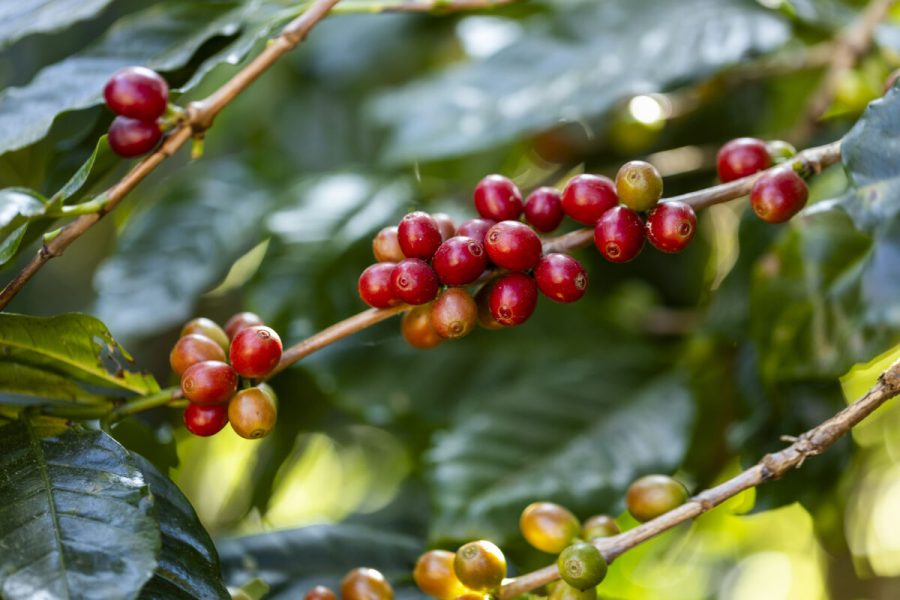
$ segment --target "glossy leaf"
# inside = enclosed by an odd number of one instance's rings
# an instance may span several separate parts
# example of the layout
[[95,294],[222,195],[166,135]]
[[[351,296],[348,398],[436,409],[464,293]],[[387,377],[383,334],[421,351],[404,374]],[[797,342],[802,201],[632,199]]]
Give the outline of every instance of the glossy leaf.
[[39,33],[52,33],[80,21],[90,19],[111,4],[113,0],[30,0],[26,2],[8,2],[0,7],[0,49],[28,35]]
[[[19,363],[3,360],[0,364],[0,402],[14,404],[45,404],[49,401],[57,400],[78,403],[98,404],[107,401],[105,397],[94,393],[84,388],[68,378],[46,370]],[[3,394],[11,394],[28,398],[12,398]]]

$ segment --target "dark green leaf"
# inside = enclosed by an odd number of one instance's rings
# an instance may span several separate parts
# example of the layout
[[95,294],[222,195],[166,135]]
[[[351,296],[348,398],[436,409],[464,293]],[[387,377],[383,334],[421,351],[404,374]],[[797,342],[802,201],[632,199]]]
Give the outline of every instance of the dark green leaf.
[[113,0],[30,0],[26,2],[9,2],[0,7],[0,49],[28,35],[36,33],[50,33],[64,28],[74,23],[92,18],[110,4]]
[[7,188],[0,190],[0,239],[5,239],[31,220],[43,216],[45,209],[46,199],[36,192],[23,188]]
[[104,402],[106,398],[85,389],[70,379],[49,371],[23,364],[3,360],[0,364],[0,392],[26,396],[30,397],[22,402],[0,395],[0,403],[46,404],[48,400],[60,400],[69,402],[94,404]]

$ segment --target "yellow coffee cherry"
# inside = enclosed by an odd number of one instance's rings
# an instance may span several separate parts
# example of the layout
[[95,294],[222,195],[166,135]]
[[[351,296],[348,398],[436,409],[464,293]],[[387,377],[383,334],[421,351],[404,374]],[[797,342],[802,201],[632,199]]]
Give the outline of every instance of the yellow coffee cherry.
[[462,584],[471,590],[483,592],[492,590],[498,587],[506,576],[507,564],[502,552],[492,541],[480,540],[465,544],[457,550],[454,562],[454,569],[457,577]]
[[469,592],[457,577],[454,568],[455,553],[443,550],[431,550],[421,555],[418,559],[413,573],[414,581],[422,592],[440,600],[452,600]]
[[520,530],[527,541],[534,547],[545,552],[557,554],[569,545],[580,534],[581,526],[577,518],[566,508],[552,502],[535,502],[526,507],[520,517]]

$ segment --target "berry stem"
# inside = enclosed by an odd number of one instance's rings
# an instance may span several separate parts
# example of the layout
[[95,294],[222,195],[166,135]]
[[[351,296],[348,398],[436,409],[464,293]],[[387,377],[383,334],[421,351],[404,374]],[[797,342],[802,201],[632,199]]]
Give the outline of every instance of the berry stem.
[[182,392],[180,387],[172,387],[163,389],[156,393],[136,398],[117,407],[110,412],[104,420],[108,422],[115,422],[131,415],[155,408],[167,405],[182,398]]

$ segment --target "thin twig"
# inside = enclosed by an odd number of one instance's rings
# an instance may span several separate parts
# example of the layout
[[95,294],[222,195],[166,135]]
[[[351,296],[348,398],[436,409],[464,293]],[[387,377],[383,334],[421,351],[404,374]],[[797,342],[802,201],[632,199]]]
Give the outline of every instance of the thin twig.
[[437,13],[487,9],[496,8],[512,4],[521,0],[407,0],[399,2],[367,3],[360,6],[350,3],[338,7],[334,12],[338,14],[345,14],[362,12],[373,13],[388,13],[395,12],[418,13]]

